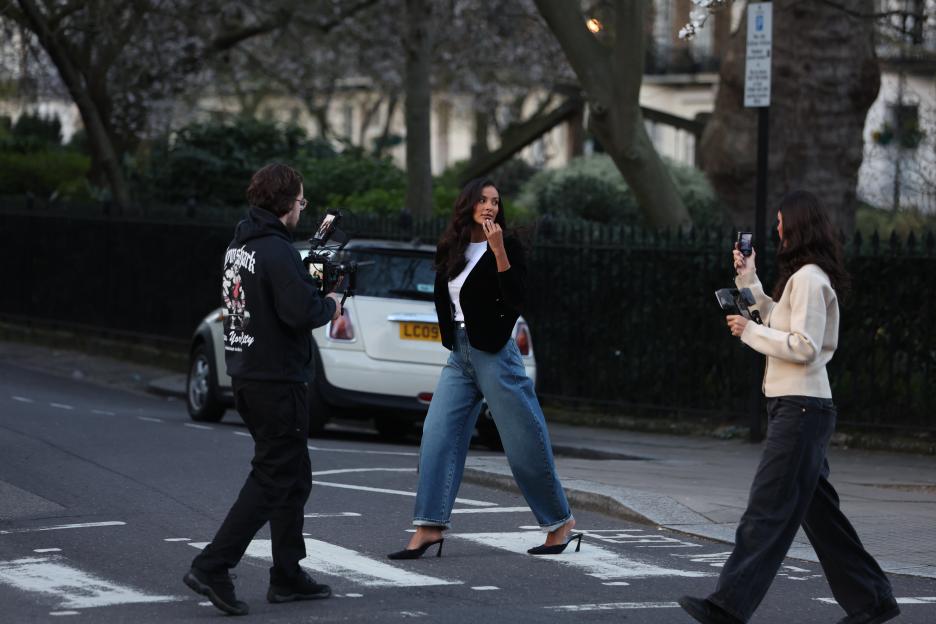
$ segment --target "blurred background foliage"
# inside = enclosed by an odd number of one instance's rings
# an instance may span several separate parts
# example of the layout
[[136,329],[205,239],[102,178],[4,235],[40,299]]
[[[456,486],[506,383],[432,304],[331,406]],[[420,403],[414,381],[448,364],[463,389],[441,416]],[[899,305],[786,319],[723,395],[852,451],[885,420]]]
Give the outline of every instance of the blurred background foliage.
[[[335,207],[354,214],[399,215],[405,208],[406,175],[387,157],[377,157],[361,147],[346,146],[340,151],[327,141],[309,137],[300,126],[238,115],[192,123],[168,135],[142,143],[124,162],[136,198],[149,203],[185,206],[196,214],[199,206],[225,207],[238,211],[244,209],[246,184],[253,172],[271,161],[286,162],[303,172],[305,195],[316,214]],[[511,223],[528,223],[540,217],[640,226],[644,224],[635,197],[608,155],[599,153],[574,159],[564,168],[540,170],[520,158],[509,160],[488,175],[499,187]],[[106,192],[93,188],[87,180],[91,164],[83,131],[76,133],[66,145],[62,143],[61,123],[57,118],[25,113],[15,122],[0,116],[0,195],[30,194],[48,201],[106,199]],[[667,160],[668,169],[696,227],[723,227],[725,211],[702,170]],[[912,231],[936,230],[936,217],[911,208],[896,211],[860,204],[857,209],[857,230],[864,235],[897,233],[902,238]],[[468,161],[453,164],[433,180],[434,215],[450,216]]]

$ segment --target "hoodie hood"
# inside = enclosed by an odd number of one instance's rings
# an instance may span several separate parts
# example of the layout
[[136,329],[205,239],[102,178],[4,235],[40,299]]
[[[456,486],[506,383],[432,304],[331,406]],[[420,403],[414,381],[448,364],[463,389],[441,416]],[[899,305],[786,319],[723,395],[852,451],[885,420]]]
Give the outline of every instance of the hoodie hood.
[[276,215],[264,209],[256,207],[250,207],[247,217],[239,222],[235,229],[234,240],[237,244],[243,244],[251,240],[268,236],[279,236],[292,243],[292,237],[289,231]]

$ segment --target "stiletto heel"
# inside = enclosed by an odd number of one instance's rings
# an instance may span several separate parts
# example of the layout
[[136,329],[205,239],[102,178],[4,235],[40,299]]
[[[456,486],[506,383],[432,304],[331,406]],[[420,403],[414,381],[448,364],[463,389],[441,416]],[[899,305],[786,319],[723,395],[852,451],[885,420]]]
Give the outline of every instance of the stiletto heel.
[[583,535],[582,533],[572,533],[567,539],[565,543],[550,545],[542,545],[534,547],[528,550],[528,554],[537,555],[553,555],[562,553],[572,541],[576,541],[576,545],[575,552],[580,552],[581,542]]
[[444,538],[439,538],[439,539],[428,542],[415,549],[405,549],[386,555],[390,560],[415,559],[419,558],[425,553],[427,549],[434,545],[438,544],[438,549],[435,557],[441,557]]

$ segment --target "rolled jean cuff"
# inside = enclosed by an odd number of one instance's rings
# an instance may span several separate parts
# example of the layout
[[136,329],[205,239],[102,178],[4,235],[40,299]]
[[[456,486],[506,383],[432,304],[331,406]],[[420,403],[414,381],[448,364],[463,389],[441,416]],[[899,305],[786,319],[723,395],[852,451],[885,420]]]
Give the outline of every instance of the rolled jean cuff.
[[559,528],[573,519],[573,515],[570,513],[566,518],[558,522],[547,525],[540,525],[540,529],[546,532],[551,532]]
[[414,519],[412,523],[414,526],[431,527],[436,527],[440,528],[444,530],[450,528],[451,523],[445,523],[434,520],[424,519],[418,518],[420,519]]

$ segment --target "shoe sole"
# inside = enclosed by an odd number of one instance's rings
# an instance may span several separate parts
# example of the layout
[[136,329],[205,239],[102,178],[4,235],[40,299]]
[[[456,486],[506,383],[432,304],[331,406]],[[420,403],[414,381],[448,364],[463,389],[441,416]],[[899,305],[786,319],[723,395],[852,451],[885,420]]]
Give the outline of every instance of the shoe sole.
[[213,589],[208,585],[203,583],[189,571],[183,578],[183,582],[196,593],[207,597],[214,606],[220,610],[230,615],[245,615],[249,612],[246,604],[242,610],[221,600]]
[[314,594],[300,594],[296,593],[290,594],[277,594],[270,591],[267,595],[268,602],[275,604],[295,601],[314,600],[329,598],[331,595],[331,590],[329,589],[326,591]]

